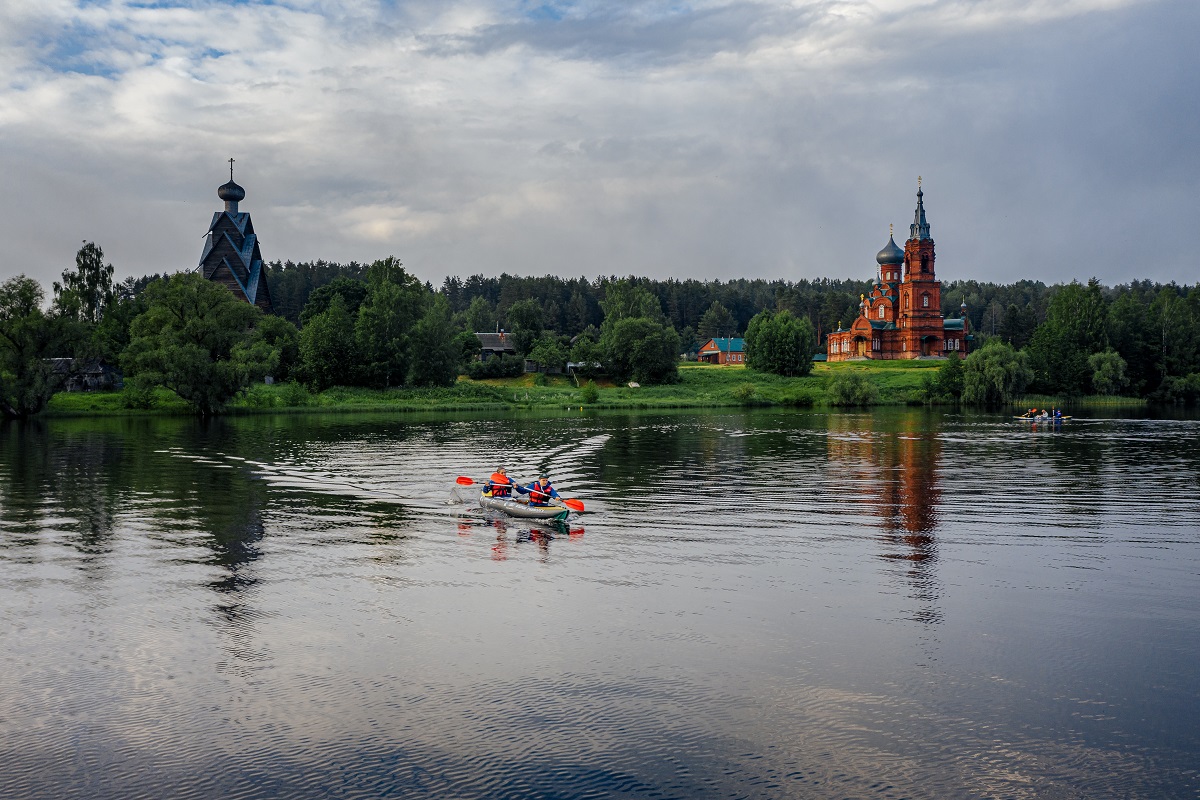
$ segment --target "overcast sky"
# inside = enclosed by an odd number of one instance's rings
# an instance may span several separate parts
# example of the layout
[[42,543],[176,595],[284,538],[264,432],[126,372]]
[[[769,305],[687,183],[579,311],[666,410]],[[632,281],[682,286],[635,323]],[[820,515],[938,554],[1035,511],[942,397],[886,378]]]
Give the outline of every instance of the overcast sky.
[[438,286],[446,275],[643,275],[656,277],[869,278],[893,222],[900,244],[907,236],[920,174],[942,279],[1070,281],[1095,275],[1109,285],[1139,278],[1196,283],[1200,168],[1200,70],[1195,53],[1200,11],[1197,0],[816,1],[662,0],[523,2],[519,0],[281,0],[277,2],[46,0],[0,0],[0,279],[24,272],[50,287],[85,239],[101,244],[120,277],[195,267],[231,156],[266,259],[361,261],[397,255],[415,275]]

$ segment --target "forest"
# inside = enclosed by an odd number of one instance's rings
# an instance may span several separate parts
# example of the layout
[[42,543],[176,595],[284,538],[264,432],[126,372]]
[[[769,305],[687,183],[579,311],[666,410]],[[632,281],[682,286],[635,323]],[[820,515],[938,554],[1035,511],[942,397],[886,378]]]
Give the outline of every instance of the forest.
[[[745,337],[748,368],[785,376],[808,375],[829,331],[853,320],[870,282],[838,279],[704,281],[637,277],[448,276],[438,288],[418,280],[393,256],[372,263],[272,262],[266,268],[275,314],[265,314],[191,271],[115,281],[100,246],[87,241],[48,297],[41,285],[21,274],[0,284],[0,415],[22,418],[39,412],[82,363],[119,366],[129,407],[145,405],[155,388],[169,388],[203,416],[220,413],[232,398],[266,376],[319,391],[335,386],[383,388],[449,386],[461,375],[478,378],[513,376],[530,369],[558,371],[570,362],[577,375],[651,384],[677,381],[677,365],[710,337]],[[1004,284],[970,281],[942,282],[942,314],[951,319],[965,312],[972,333],[968,358],[948,360],[924,388],[927,402],[998,404],[1025,393],[1059,396],[1123,395],[1167,403],[1193,403],[1200,397],[1200,287],[1140,281],[1109,287],[1093,279],[1049,286],[1036,280]],[[478,333],[505,331],[516,353],[481,361]]]

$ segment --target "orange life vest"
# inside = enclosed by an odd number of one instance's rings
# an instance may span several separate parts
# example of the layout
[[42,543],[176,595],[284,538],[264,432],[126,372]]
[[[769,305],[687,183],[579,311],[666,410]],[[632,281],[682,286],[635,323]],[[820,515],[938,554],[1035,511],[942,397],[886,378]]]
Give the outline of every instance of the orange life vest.
[[492,497],[506,497],[510,495],[513,482],[510,478],[497,472],[491,475],[489,488]]

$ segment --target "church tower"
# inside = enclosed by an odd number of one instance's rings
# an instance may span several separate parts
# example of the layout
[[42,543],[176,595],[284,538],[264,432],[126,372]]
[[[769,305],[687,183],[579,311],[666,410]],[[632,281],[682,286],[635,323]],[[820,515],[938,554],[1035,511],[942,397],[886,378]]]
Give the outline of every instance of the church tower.
[[207,234],[198,270],[206,279],[222,283],[238,297],[260,308],[267,313],[274,313],[258,242],[249,213],[239,212],[238,203],[245,199],[245,190],[233,180],[234,159],[230,158],[230,180],[218,188],[217,195],[224,203],[224,210],[215,212]]
[[903,350],[914,355],[941,355],[943,329],[940,294],[940,282],[936,279],[934,241],[931,237],[923,203],[923,192],[919,176],[916,208],[909,238],[904,247],[904,276],[900,291],[900,325]]

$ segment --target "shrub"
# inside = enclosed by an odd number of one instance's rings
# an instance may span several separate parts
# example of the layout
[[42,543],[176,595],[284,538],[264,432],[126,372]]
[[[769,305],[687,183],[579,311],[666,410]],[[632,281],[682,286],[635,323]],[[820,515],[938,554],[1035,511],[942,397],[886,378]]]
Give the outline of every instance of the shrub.
[[244,403],[247,407],[256,408],[268,408],[275,405],[275,395],[263,384],[255,384],[244,391]]
[[295,381],[289,381],[281,386],[279,392],[279,399],[285,407],[301,407],[309,405],[312,399],[311,392],[303,385]]
[[733,397],[744,405],[750,405],[754,402],[757,391],[754,384],[748,382],[737,385],[732,391]]
[[586,404],[593,404],[597,402],[599,398],[599,390],[594,381],[589,379],[586,384],[582,387],[580,395],[582,401]]
[[863,374],[856,372],[841,372],[833,377],[827,387],[827,391],[830,403],[835,406],[865,406],[870,405],[878,400],[878,390],[874,383]]
[[155,387],[134,377],[125,378],[122,393],[122,405],[129,409],[149,409],[155,407]]
[[806,390],[798,390],[796,391],[787,393],[779,398],[779,404],[786,406],[804,408],[812,407],[815,403],[817,398],[812,391]]
[[467,369],[468,376],[475,380],[491,378],[516,377],[524,373],[524,359],[518,356],[504,354],[499,357],[491,357],[482,362],[472,362]]

